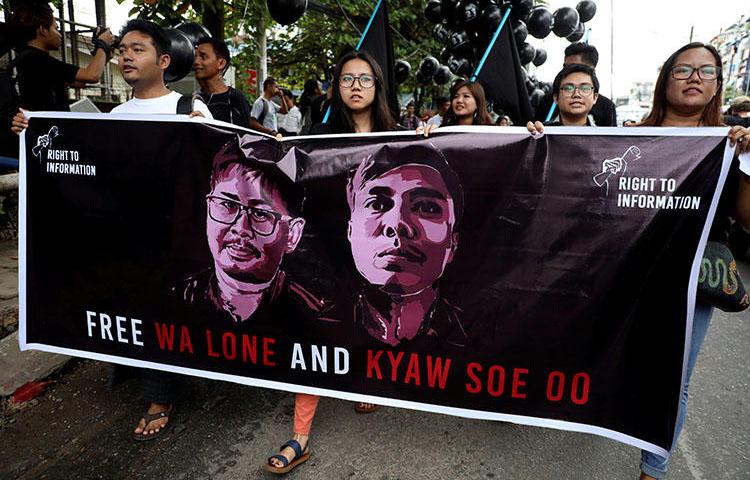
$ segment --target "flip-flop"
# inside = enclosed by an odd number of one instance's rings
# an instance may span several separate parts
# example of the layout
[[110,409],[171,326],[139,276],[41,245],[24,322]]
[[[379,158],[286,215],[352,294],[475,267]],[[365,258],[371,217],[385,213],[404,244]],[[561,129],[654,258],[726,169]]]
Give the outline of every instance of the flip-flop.
[[369,403],[362,402],[357,404],[354,408],[357,413],[363,414],[367,414],[372,413],[376,411],[380,408],[380,405]]
[[[304,450],[303,450],[298,442],[292,439],[288,441],[280,447],[280,451],[287,447],[291,448],[296,454],[290,462],[284,455],[278,454],[269,457],[266,464],[262,467],[265,471],[276,474],[283,474],[287,473],[309,459],[310,453],[307,445]],[[279,467],[275,466],[270,463],[272,459],[278,459],[283,465],[283,467]]]
[[146,435],[144,435],[142,431],[141,433],[132,432],[133,439],[137,441],[146,441],[155,439],[160,437],[167,432],[171,425],[170,417],[174,412],[174,406],[172,406],[167,410],[153,414],[149,414],[147,411],[142,415],[142,419],[145,421],[144,428],[150,423],[161,418],[167,418],[167,422],[164,426],[160,428],[158,432]]

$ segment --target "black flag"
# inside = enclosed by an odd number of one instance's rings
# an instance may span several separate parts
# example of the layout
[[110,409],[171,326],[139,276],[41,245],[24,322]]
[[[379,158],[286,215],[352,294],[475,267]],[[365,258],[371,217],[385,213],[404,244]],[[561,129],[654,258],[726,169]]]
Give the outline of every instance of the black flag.
[[503,109],[516,125],[523,124],[532,119],[533,113],[526,87],[519,56],[517,50],[515,40],[510,27],[510,22],[506,22],[501,28],[501,32],[481,69],[477,78],[484,88],[488,100],[492,100],[495,105]]
[[386,0],[380,0],[369,22],[356,50],[364,50],[373,56],[380,66],[384,75],[384,84],[387,89],[387,94],[390,106],[395,118],[398,118],[399,108],[397,97],[397,91],[394,73],[394,58],[393,47]]

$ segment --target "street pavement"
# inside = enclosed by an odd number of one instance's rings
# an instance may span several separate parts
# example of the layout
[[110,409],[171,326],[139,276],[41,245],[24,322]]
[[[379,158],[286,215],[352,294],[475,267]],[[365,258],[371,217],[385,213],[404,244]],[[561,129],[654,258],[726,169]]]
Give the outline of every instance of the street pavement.
[[[168,435],[152,442],[133,442],[129,434],[142,409],[135,379],[120,384],[110,391],[106,388],[108,365],[98,362],[74,359],[53,377],[54,381],[43,395],[18,407],[5,402],[0,427],[0,479],[270,479],[259,467],[291,434],[294,398],[291,394],[196,378],[188,381]],[[320,403],[311,438],[311,459],[285,478],[294,479],[574,479],[637,479],[639,449],[592,435],[488,421],[481,421],[395,408],[383,408],[369,416],[356,414],[351,403],[324,397]],[[693,377],[690,406],[686,426],[671,464],[669,479],[750,479],[750,313],[728,315],[717,310]],[[746,286],[750,284],[750,264],[740,264]]]

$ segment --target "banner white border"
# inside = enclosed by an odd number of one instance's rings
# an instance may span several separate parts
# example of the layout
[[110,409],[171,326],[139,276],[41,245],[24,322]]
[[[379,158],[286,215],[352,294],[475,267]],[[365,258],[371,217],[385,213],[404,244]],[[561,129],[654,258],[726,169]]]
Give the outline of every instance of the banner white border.
[[[348,400],[450,415],[474,419],[502,421],[523,425],[543,427],[599,435],[667,457],[671,453],[658,446],[623,433],[597,426],[560,420],[459,408],[325,389],[252,378],[156,363],[116,356],[27,342],[26,333],[26,298],[27,223],[26,219],[27,169],[25,161],[20,161],[19,198],[19,346],[22,351],[30,349],[137,367],[154,369],[259,387],[338,398]],[[697,282],[702,256],[721,193],[729,171],[734,151],[726,142],[721,173],[712,200],[707,221],[704,227],[693,262],[687,296],[687,307],[686,332],[681,391],[685,384],[690,344]],[[641,136],[726,136],[729,128],[721,127],[680,128],[654,127],[596,127],[548,127],[542,136],[533,137],[539,139],[544,135]],[[45,112],[27,112],[27,117],[54,118],[70,118],[111,121],[150,121],[188,123],[202,123],[272,138],[265,134],[219,121],[181,115],[108,114]],[[472,133],[526,135],[532,138],[526,127],[473,126],[469,127],[442,127],[432,133],[433,137],[445,133]],[[281,141],[327,138],[406,137],[419,134],[401,131],[366,134],[344,134],[288,137]],[[20,137],[20,159],[26,159],[25,130]]]

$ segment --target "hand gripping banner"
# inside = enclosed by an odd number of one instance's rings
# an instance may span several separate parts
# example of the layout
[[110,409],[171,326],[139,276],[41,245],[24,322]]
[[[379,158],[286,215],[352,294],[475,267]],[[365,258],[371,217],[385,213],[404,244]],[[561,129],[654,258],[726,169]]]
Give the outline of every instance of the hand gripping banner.
[[500,420],[602,435],[665,455],[671,444],[692,319],[699,262],[731,160],[724,129],[554,129],[535,139],[519,128],[443,128],[429,138],[406,133],[293,138],[282,142],[222,123],[169,116],[37,114],[22,138],[21,205],[21,347],[272,388],[483,419]]

